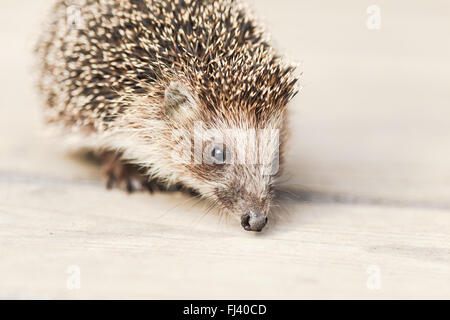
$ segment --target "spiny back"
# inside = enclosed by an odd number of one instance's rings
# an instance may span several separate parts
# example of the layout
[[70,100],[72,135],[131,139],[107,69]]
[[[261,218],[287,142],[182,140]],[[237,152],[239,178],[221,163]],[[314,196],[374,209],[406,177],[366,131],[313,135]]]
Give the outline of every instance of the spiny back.
[[[71,127],[88,128],[95,131],[107,129],[112,126],[116,117],[132,107],[132,97],[147,96],[153,98],[163,98],[165,88],[173,77],[181,77],[187,79],[202,103],[204,111],[216,115],[244,114],[261,120],[281,112],[296,92],[295,85],[294,68],[283,64],[266,39],[263,32],[247,9],[240,2],[228,0],[82,0],[78,1],[58,1],[53,10],[51,23],[39,42],[37,50],[41,64],[40,86],[46,97],[49,122],[59,122]],[[75,14],[78,20],[72,25],[70,14]]]

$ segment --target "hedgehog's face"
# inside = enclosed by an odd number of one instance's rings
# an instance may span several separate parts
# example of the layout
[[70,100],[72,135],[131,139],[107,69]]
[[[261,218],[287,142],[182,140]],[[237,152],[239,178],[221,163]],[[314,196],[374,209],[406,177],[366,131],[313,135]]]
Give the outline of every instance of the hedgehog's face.
[[273,178],[278,172],[278,153],[279,137],[277,128],[268,128],[260,129],[236,127],[229,128],[220,122],[214,124],[214,129],[205,130],[203,154],[204,163],[196,168],[208,181],[212,192],[218,204],[231,215],[239,219],[245,230],[250,231],[261,231],[266,224],[273,196]]
[[212,117],[205,117],[205,112],[197,112],[198,107],[191,96],[186,96],[184,88],[172,84],[166,92],[166,113],[170,115],[172,127],[177,128],[172,135],[172,144],[177,147],[172,150],[173,170],[185,169],[177,177],[182,183],[199,191],[200,194],[212,200],[218,209],[239,220],[246,231],[261,231],[267,222],[273,195],[273,183],[279,167],[279,153],[280,131],[284,118],[280,117],[265,122],[264,128],[254,128],[255,121],[244,117],[222,116]]

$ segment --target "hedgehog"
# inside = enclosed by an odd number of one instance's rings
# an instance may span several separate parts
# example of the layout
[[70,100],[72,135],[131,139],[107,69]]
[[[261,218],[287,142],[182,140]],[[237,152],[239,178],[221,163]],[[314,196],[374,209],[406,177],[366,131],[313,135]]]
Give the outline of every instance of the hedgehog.
[[236,218],[245,230],[259,232],[266,226],[274,201],[277,182],[282,172],[284,148],[288,136],[287,105],[298,92],[298,77],[294,63],[286,63],[270,42],[268,34],[245,2],[233,0],[58,0],[54,5],[47,23],[35,49],[38,63],[38,86],[43,98],[45,121],[49,126],[58,129],[58,136],[67,141],[77,141],[76,147],[87,148],[100,159],[102,172],[109,188],[116,186],[130,191],[160,188],[166,190],[178,189],[189,190],[198,197],[209,200],[212,206],[226,216]]

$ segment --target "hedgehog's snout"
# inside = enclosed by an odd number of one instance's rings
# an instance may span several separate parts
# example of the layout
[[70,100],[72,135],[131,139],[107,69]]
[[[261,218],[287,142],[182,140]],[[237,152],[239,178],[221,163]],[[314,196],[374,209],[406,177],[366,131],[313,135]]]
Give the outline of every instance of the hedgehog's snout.
[[267,223],[268,219],[266,215],[264,213],[256,211],[249,211],[248,213],[244,214],[241,218],[241,224],[243,228],[247,231],[251,231],[260,232],[264,228]]

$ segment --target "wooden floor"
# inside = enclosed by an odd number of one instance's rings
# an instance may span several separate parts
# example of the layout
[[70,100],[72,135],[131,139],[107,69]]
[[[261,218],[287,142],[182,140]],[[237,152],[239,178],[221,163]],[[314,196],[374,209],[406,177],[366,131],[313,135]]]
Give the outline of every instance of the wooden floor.
[[329,2],[254,0],[256,9],[269,27],[278,46],[301,62],[303,90],[291,106],[293,135],[289,152],[287,176],[280,217],[261,234],[245,233],[236,222],[221,220],[214,214],[204,216],[205,205],[182,194],[125,194],[119,191],[106,191],[99,179],[98,168],[74,155],[69,155],[52,139],[43,135],[39,106],[32,84],[31,49],[41,19],[51,1],[16,0],[3,2],[0,19],[2,45],[0,60],[0,298],[290,298],[450,298],[450,44],[448,38],[450,5],[448,1],[379,1],[382,23],[380,31],[368,30],[366,26],[367,3],[359,1]]

